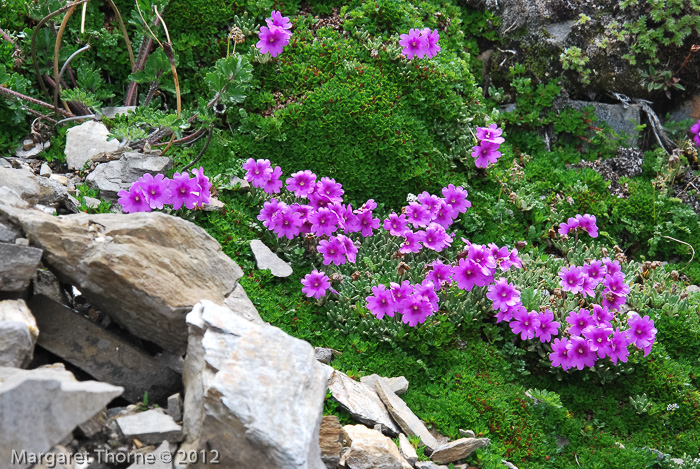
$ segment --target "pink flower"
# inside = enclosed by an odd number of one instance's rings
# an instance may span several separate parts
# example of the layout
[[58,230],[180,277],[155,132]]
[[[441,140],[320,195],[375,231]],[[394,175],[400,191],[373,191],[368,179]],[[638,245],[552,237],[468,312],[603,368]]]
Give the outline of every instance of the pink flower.
[[287,190],[292,191],[296,197],[305,198],[314,191],[316,183],[316,175],[309,170],[297,172],[291,175],[291,177],[286,180]]
[[558,334],[560,323],[554,320],[554,314],[549,310],[547,309],[538,315],[536,328],[535,329],[535,337],[540,338],[541,343],[549,342],[552,336]]
[[518,303],[520,300],[520,293],[513,284],[507,282],[506,279],[501,277],[495,284],[489,286],[487,295],[485,296],[493,302],[493,309],[504,311]]
[[590,349],[586,340],[578,336],[572,336],[569,343],[567,346],[568,354],[571,361],[571,365],[577,367],[580,371],[586,366],[590,367],[594,366],[597,359],[595,352]]
[[647,315],[643,317],[637,314],[633,314],[628,318],[627,322],[629,326],[628,335],[632,342],[639,349],[645,348],[651,346],[654,342],[657,330],[654,326],[654,321]]
[[372,314],[376,316],[377,319],[382,319],[386,315],[393,318],[396,311],[396,305],[391,293],[391,291],[386,289],[385,285],[381,284],[372,288],[373,296],[366,297],[367,307]]
[[[452,184],[447,185],[449,186],[443,188],[442,191],[443,197],[447,205],[451,207],[456,213],[464,213],[472,205],[471,202],[467,200],[468,192],[460,186],[456,187]],[[456,218],[456,215],[451,217]]]
[[581,292],[583,286],[584,278],[580,267],[570,266],[569,269],[562,267],[559,273],[561,287],[565,291],[569,291],[573,294]]
[[404,240],[400,247],[399,251],[403,253],[407,253],[411,252],[415,253],[420,251],[422,247],[420,243],[423,241],[425,232],[421,231],[413,232],[408,230],[403,233]]
[[276,26],[285,29],[291,29],[292,25],[288,17],[283,17],[280,11],[272,10],[270,18],[266,18],[266,22],[269,27]]
[[564,371],[568,370],[573,366],[572,361],[569,355],[569,340],[565,338],[560,339],[556,338],[552,344],[552,353],[548,354],[553,367],[561,366]]
[[195,178],[191,179],[188,173],[174,173],[172,180],[169,180],[168,187],[170,192],[173,209],[177,210],[183,206],[183,204],[189,209],[193,209],[199,200],[199,194],[200,188]]
[[613,364],[617,364],[618,359],[625,364],[628,360],[629,353],[628,346],[630,343],[630,339],[625,331],[621,332],[619,328],[616,328],[609,340],[610,344],[609,343],[610,349],[608,354]]
[[263,187],[266,182],[271,178],[273,172],[270,161],[265,159],[258,159],[257,161],[250,157],[242,166],[246,171],[245,179],[255,187]]
[[406,56],[409,59],[413,59],[415,55],[419,58],[423,58],[428,50],[428,38],[421,34],[421,30],[413,28],[409,30],[409,34],[401,34],[400,36],[399,45],[403,46],[402,54]]
[[498,151],[499,145],[488,141],[484,141],[478,146],[474,146],[471,156],[476,159],[475,165],[480,168],[487,168],[491,164],[495,164],[502,154]]
[[280,178],[282,174],[281,166],[276,166],[273,171],[271,177],[267,180],[263,186],[264,191],[269,194],[278,193],[280,192],[283,184]]
[[444,283],[451,282],[452,268],[450,265],[446,265],[440,260],[435,260],[431,265],[432,269],[428,272],[426,276],[426,280],[430,281],[435,285],[435,289],[439,291]]
[[151,209],[162,209],[165,204],[170,204],[171,196],[168,186],[169,180],[161,174],[156,174],[155,178],[151,174],[145,173],[138,181],[132,185],[132,188],[137,187],[141,189]]
[[129,191],[122,190],[118,192],[119,199],[118,202],[122,206],[125,213],[144,212],[150,212],[151,208],[143,191],[139,185],[133,184]]
[[336,265],[341,265],[346,263],[346,258],[345,256],[346,250],[343,242],[336,237],[332,236],[327,240],[320,241],[317,250],[324,256],[323,264],[328,266],[331,262]]
[[409,222],[415,227],[421,227],[426,226],[430,223],[432,216],[430,210],[425,206],[419,203],[415,202],[411,202],[406,209],[406,214]]
[[393,282],[390,283],[390,289],[395,302],[398,304],[413,294],[413,287],[409,281],[405,280],[400,284]]
[[535,336],[538,324],[539,324],[538,315],[535,311],[527,312],[524,307],[514,312],[513,317],[509,324],[514,334],[520,334],[521,340],[531,339]]
[[279,238],[284,237],[288,239],[292,239],[296,236],[301,233],[301,227],[303,223],[301,215],[290,206],[286,206],[282,208],[273,216],[271,229],[276,233]]
[[583,330],[592,325],[595,325],[595,321],[590,315],[589,311],[584,309],[580,309],[578,313],[571,311],[567,317],[566,322],[572,326],[569,329],[569,333],[573,335],[581,335]]
[[427,45],[425,55],[427,58],[431,58],[437,55],[437,54],[441,49],[439,45],[437,44],[439,40],[439,33],[437,29],[431,32],[430,28],[424,28],[421,33],[421,36],[425,38],[427,42]]
[[457,282],[459,288],[466,291],[471,291],[474,286],[485,286],[491,281],[491,277],[483,274],[478,264],[471,260],[465,259],[460,259],[458,265],[453,268],[452,279]]
[[319,299],[324,296],[330,287],[330,283],[329,279],[324,272],[320,272],[317,270],[313,270],[312,272],[304,277],[301,282],[303,286],[302,291],[308,297],[312,297]]
[[373,218],[373,215],[371,211],[367,210],[360,213],[357,217],[358,222],[361,229],[361,233],[363,237],[367,237],[372,236],[373,229],[379,229],[379,218]]
[[272,221],[274,216],[278,211],[287,206],[283,202],[279,202],[276,198],[273,198],[269,201],[264,203],[262,208],[257,218],[258,220],[262,221],[264,226],[272,230]]
[[338,220],[337,215],[327,208],[319,208],[317,211],[313,212],[309,215],[308,220],[311,224],[312,233],[317,236],[331,235],[336,231]]
[[505,138],[501,137],[503,130],[499,128],[497,124],[492,124],[487,127],[477,127],[477,131],[476,136],[478,140],[493,143],[499,145],[505,142]]
[[582,331],[587,340],[589,348],[598,354],[599,358],[604,358],[609,355],[611,350],[610,346],[609,337],[613,332],[612,327],[590,325]]
[[414,327],[419,323],[423,323],[428,316],[432,314],[431,306],[428,300],[426,300],[423,296],[413,294],[399,304],[399,310],[398,312],[402,314],[402,321],[412,327]]
[[260,51],[261,54],[270,53],[273,58],[280,54],[285,46],[289,44],[290,33],[284,29],[280,27],[272,25],[271,27],[261,26],[259,33],[259,42],[255,45]]
[[407,220],[405,215],[398,216],[397,214],[392,212],[389,218],[385,219],[383,224],[383,228],[388,231],[389,231],[392,236],[402,236],[404,232],[408,230],[407,225]]
[[208,177],[204,175],[204,170],[202,166],[198,170],[193,168],[192,172],[196,179],[197,183],[200,187],[198,204],[197,205],[201,207],[204,205],[209,203],[211,195],[210,189],[212,185]]
[[430,225],[426,228],[424,238],[422,242],[425,247],[438,252],[442,251],[443,249],[451,244],[452,238],[448,235],[443,227],[436,223],[430,223]]

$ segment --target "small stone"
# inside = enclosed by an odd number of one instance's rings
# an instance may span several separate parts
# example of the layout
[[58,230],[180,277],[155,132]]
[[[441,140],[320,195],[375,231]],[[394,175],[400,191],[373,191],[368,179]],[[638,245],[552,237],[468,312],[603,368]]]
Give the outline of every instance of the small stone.
[[106,426],[108,421],[107,412],[106,408],[96,414],[90,419],[83,423],[78,426],[78,430],[79,430],[85,438],[90,438],[102,431]]
[[43,250],[32,247],[26,247],[17,244],[17,239],[14,244],[4,243],[0,243],[0,258],[2,261],[0,264],[0,291],[12,292],[21,291],[27,288],[36,271],[42,256]]
[[388,386],[393,392],[399,396],[405,394],[407,391],[409,384],[406,378],[402,376],[396,377],[392,377],[388,378],[382,377],[376,374],[365,376],[360,378],[360,382],[361,382],[374,390],[376,381],[380,378],[384,379]]
[[34,348],[39,332],[36,322],[24,300],[5,300],[0,302],[0,366],[19,368],[27,366],[32,359]]
[[339,463],[343,447],[344,435],[343,428],[340,424],[337,416],[324,416],[321,425],[319,435],[319,443],[321,451],[321,458],[327,469],[335,469]]
[[202,208],[203,211],[208,212],[223,212],[225,208],[225,204],[215,197],[211,195],[209,203],[204,205]]
[[89,121],[67,130],[65,150],[66,162],[69,169],[76,170],[82,170],[86,162],[92,161],[92,158],[103,153],[112,153],[118,150],[119,146],[119,140],[113,139],[108,141],[109,131],[103,123],[94,121]]
[[440,465],[438,465],[432,462],[428,461],[419,461],[415,463],[415,469],[449,469],[448,466]]
[[368,428],[363,425],[347,425],[343,427],[346,440],[350,447],[348,451],[343,454],[339,463],[339,467],[344,467],[352,469],[373,469],[377,468],[388,469],[411,469],[411,465],[403,458],[396,445],[391,439],[379,432]]
[[233,188],[238,190],[242,192],[246,192],[250,190],[250,186],[249,182],[244,179],[239,178],[236,176],[232,176],[230,179],[229,183]]
[[69,178],[64,175],[60,174],[54,174],[56,173],[49,175],[49,178],[56,181],[64,186],[68,186],[69,182]]
[[48,164],[44,163],[41,164],[39,175],[43,177],[49,177],[52,173],[52,171]]
[[29,241],[27,238],[21,237],[16,239],[15,238],[14,244],[18,246],[27,247],[29,246]]
[[333,358],[333,353],[332,349],[319,347],[316,347],[314,350],[316,360],[329,366]]
[[0,221],[0,242],[5,243],[14,243],[17,238],[21,236],[21,232],[9,223],[5,224],[1,219]]
[[518,467],[511,463],[505,460],[502,460],[503,465],[508,469],[518,469]]
[[685,290],[689,295],[691,294],[695,294],[700,293],[700,286],[696,285],[690,285],[686,287]]
[[25,140],[25,143],[22,148],[16,151],[15,155],[20,158],[26,158],[24,159],[32,158],[40,153],[45,149],[50,148],[50,141],[42,142],[35,144],[30,140]]
[[165,440],[173,442],[180,442],[183,438],[182,427],[176,423],[171,416],[165,414],[161,409],[153,409],[151,410],[115,419],[119,428],[125,438],[132,439],[136,439],[145,444],[159,444]]
[[158,448],[153,451],[141,456],[140,460],[126,468],[128,469],[172,469],[172,457],[175,452],[175,448],[167,440],[162,442]]
[[118,106],[116,107],[102,107],[100,111],[101,111],[102,117],[112,119],[119,115],[125,115],[134,112],[137,106]]
[[101,204],[101,200],[91,197],[87,197],[87,196],[83,198],[83,199],[87,207],[95,209],[96,208]]
[[403,457],[413,466],[418,460],[418,458],[416,450],[413,446],[408,439],[405,434],[401,433],[399,436],[399,449]]
[[476,436],[476,435],[473,431],[469,430],[465,430],[459,429],[459,431],[460,435],[466,438],[475,438]]
[[168,397],[167,404],[167,413],[171,416],[173,420],[177,422],[182,420],[182,399],[179,392]]
[[440,446],[431,456],[431,460],[439,464],[445,464],[463,459],[470,455],[474,451],[479,448],[485,447],[489,444],[490,440],[486,438],[463,438]]
[[281,259],[259,240],[252,240],[250,245],[257,263],[258,269],[263,270],[270,269],[273,276],[282,278],[289,277],[293,272],[292,267]]
[[54,301],[61,304],[68,304],[66,296],[57,277],[48,269],[40,266],[37,270],[33,282],[33,295],[43,295],[49,297]]

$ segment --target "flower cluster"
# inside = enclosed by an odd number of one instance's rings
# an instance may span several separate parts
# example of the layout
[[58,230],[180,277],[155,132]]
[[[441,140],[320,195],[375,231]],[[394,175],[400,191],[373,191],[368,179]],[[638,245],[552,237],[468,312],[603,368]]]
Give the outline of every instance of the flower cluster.
[[698,122],[690,128],[694,141],[697,146],[700,147],[700,120],[698,120]]
[[128,191],[123,190],[118,192],[119,202],[125,213],[142,212],[149,212],[154,209],[163,209],[165,205],[170,205],[176,210],[184,206],[189,209],[202,206],[209,203],[211,195],[210,191],[211,185],[208,177],[203,174],[204,169],[192,169],[193,178],[186,172],[174,174],[172,179],[166,178],[162,174],[158,174],[154,177],[150,174],[146,174],[132,184]]
[[598,235],[598,228],[596,224],[596,216],[587,214],[583,215],[577,214],[576,216],[568,219],[567,222],[560,223],[558,232],[562,235],[567,235],[572,231],[586,231],[592,238],[596,238]]
[[266,18],[267,26],[261,26],[259,33],[259,41],[256,45],[262,54],[269,53],[274,57],[281,53],[284,47],[289,44],[289,41],[292,34],[289,30],[292,26],[288,17],[283,17],[279,11],[272,11],[270,18]]
[[439,33],[437,29],[432,32],[430,28],[418,29],[409,29],[409,33],[400,35],[399,45],[403,46],[402,54],[409,59],[426,57],[431,58],[435,57],[441,49],[438,43],[439,37]]
[[476,159],[475,163],[478,168],[486,168],[491,164],[495,164],[501,156],[499,151],[500,145],[506,140],[501,136],[503,131],[496,124],[492,124],[488,127],[477,127],[477,132],[476,136],[479,141],[479,145],[473,147],[471,155]]

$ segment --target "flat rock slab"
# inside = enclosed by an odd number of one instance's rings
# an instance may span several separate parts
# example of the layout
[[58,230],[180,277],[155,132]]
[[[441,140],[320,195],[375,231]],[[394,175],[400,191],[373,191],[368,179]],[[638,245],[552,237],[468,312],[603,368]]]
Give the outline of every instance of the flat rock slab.
[[399,449],[403,457],[413,466],[418,460],[418,458],[416,450],[413,446],[408,439],[405,434],[401,433],[399,436]]
[[240,284],[237,283],[232,293],[224,299],[224,306],[239,316],[249,321],[259,324],[265,324],[254,305],[247,295],[244,289]]
[[374,390],[376,381],[381,378],[394,393],[398,395],[403,395],[408,389],[409,383],[406,378],[402,376],[396,377],[381,377],[376,374],[360,377],[360,382],[366,385]]
[[128,416],[120,417],[116,419],[117,424],[124,437],[131,439],[136,439],[145,444],[150,444],[159,445],[165,440],[172,442],[180,442],[183,438],[182,427],[176,423],[171,417],[163,412],[159,409],[154,409]]
[[20,368],[28,365],[32,358],[35,345],[39,331],[35,319],[23,300],[5,300],[0,302],[0,366]]
[[69,169],[76,170],[82,170],[87,162],[99,155],[112,153],[118,150],[119,146],[119,141],[115,139],[108,141],[109,131],[103,123],[94,121],[89,121],[67,130],[65,150],[66,160]]
[[479,448],[485,447],[489,444],[490,440],[486,438],[462,438],[448,443],[447,443],[439,447],[431,456],[431,460],[439,464],[445,464],[459,460],[467,457],[474,451]]
[[319,436],[319,443],[321,451],[321,457],[327,469],[333,469],[337,468],[343,446],[344,436],[343,428],[340,424],[337,416],[324,416],[321,425]]
[[145,174],[149,173],[153,175],[166,173],[172,166],[172,161],[169,157],[157,156],[135,152],[127,152],[118,160],[99,164],[88,176],[85,182],[89,187],[100,190],[100,198],[112,201],[118,201],[118,192],[122,190],[128,190],[132,184]]
[[89,381],[78,382],[73,375],[62,367],[55,365],[51,367],[28,370],[0,367],[0,427],[2,434],[0,441],[0,461],[5,461],[2,466],[17,469],[24,469],[31,464],[20,464],[6,466],[11,460],[12,452],[42,453],[47,451],[71,433],[76,426],[89,419],[122,393],[123,389],[104,383]]
[[285,262],[281,259],[259,240],[254,240],[250,242],[250,246],[253,252],[258,268],[262,270],[270,269],[273,276],[278,277],[289,277],[293,272],[292,268]]
[[0,167],[0,186],[4,186],[19,195],[20,198],[33,205],[35,204],[52,205],[65,201],[68,197],[68,193],[66,188],[58,182],[50,178],[38,177],[29,170]]
[[133,464],[126,469],[172,469],[173,465],[172,460],[176,454],[177,446],[171,444],[167,441],[163,441],[159,447],[155,451],[146,454],[142,456],[140,461]]
[[361,425],[347,425],[343,427],[346,441],[350,446],[349,450],[344,453],[339,463],[339,467],[350,469],[411,469],[412,467],[401,455],[397,446],[391,439],[379,432]]
[[28,287],[31,280],[34,276],[42,256],[42,250],[37,248],[20,246],[15,244],[4,243],[0,243],[0,291],[14,292],[15,291],[21,291]]
[[334,399],[358,421],[373,427],[378,424],[382,426],[382,432],[386,433],[393,437],[400,433],[400,429],[392,419],[384,404],[375,391],[363,384],[352,379],[343,373],[336,370],[334,370],[331,376],[328,387]]
[[40,346],[98,379],[124,388],[123,397],[134,404],[142,399],[144,391],[148,391],[149,397],[152,401],[163,401],[181,386],[181,376],[159,361],[113,334],[103,329],[93,322],[44,296],[37,295],[29,302],[29,307],[36,318],[41,334],[38,342]]
[[437,441],[425,426],[411,410],[400,397],[393,393],[393,392],[382,378],[375,382],[375,389],[379,397],[386,406],[390,414],[397,423],[400,428],[409,436],[418,436],[422,444],[426,446],[431,452],[436,450],[440,444]]

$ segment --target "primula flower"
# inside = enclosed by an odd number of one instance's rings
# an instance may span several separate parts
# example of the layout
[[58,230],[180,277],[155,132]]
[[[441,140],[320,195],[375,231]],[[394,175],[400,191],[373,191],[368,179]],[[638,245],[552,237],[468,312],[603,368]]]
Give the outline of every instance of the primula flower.
[[586,296],[595,297],[595,289],[598,284],[584,273],[582,276],[584,280],[581,286],[581,293]]
[[288,17],[283,17],[280,11],[272,10],[270,18],[266,18],[266,22],[268,26],[276,26],[285,29],[291,29],[292,25]]
[[637,314],[631,314],[627,321],[629,326],[628,335],[631,341],[638,349],[642,349],[651,346],[654,342],[657,330],[654,326],[654,321],[647,315],[643,317]]
[[610,326],[611,322],[614,317],[614,312],[610,311],[608,307],[601,306],[596,304],[591,304],[591,313],[596,322],[600,325],[605,325]]
[[439,224],[445,228],[445,229],[449,228],[454,221],[455,216],[459,213],[455,210],[443,200],[441,200],[436,213],[433,218],[433,221]]
[[164,178],[164,175],[158,174],[154,177],[150,174],[146,173],[131,187],[137,186],[141,189],[151,209],[162,209],[164,205],[170,203],[171,196],[168,187],[168,179]]
[[170,192],[173,209],[177,210],[183,206],[183,204],[189,209],[193,209],[199,200],[199,193],[200,189],[196,178],[190,179],[189,173],[175,173],[167,185]]
[[372,199],[368,199],[356,212],[356,213],[360,213],[364,211],[373,211],[377,206],[376,202]]
[[498,127],[497,124],[492,124],[487,127],[477,127],[476,136],[478,140],[493,143],[499,145],[505,142],[505,138],[501,137],[503,130]]
[[413,294],[414,289],[409,280],[405,280],[400,284],[393,282],[390,283],[390,289],[395,302],[398,304]]
[[561,279],[560,284],[564,291],[569,291],[573,294],[581,292],[584,280],[581,268],[576,266],[570,266],[569,269],[562,267],[558,275]]
[[350,204],[346,205],[337,202],[327,206],[328,209],[335,214],[338,221],[338,227],[348,233],[353,233],[361,230],[361,229],[357,215],[354,213]]
[[303,221],[300,214],[294,210],[291,206],[286,206],[277,211],[277,212],[272,219],[272,230],[276,233],[279,238],[284,237],[288,239],[292,239],[296,236],[301,233],[301,228]]
[[452,238],[448,235],[443,227],[436,223],[430,223],[430,225],[426,228],[424,238],[422,242],[425,247],[438,252],[442,251],[443,249],[451,244]]
[[597,353],[599,358],[604,358],[610,354],[611,350],[609,337],[613,332],[612,327],[590,325],[583,330],[583,336],[587,339],[589,348],[593,351]]
[[596,223],[596,216],[587,214],[583,215],[577,214],[576,218],[578,222],[578,228],[583,230],[587,232],[592,238],[598,237],[598,229]]
[[428,38],[421,34],[421,30],[413,28],[409,30],[409,33],[400,35],[399,45],[403,46],[402,54],[404,55],[409,59],[413,59],[415,55],[419,58],[423,58],[428,50]]
[[521,314],[527,314],[527,309],[522,305],[523,304],[519,302],[504,311],[498,311],[495,316],[497,320],[497,322],[508,321],[508,322],[512,320],[516,313]]
[[590,349],[586,340],[578,336],[572,336],[567,347],[569,359],[570,357],[572,368],[574,366],[580,370],[587,366],[590,367],[594,366],[597,359],[595,352]]
[[507,246],[500,248],[494,243],[489,243],[488,247],[490,251],[491,255],[499,268],[503,271],[508,271],[511,265],[510,257],[509,252]]
[[510,253],[509,260],[512,266],[517,267],[515,268],[521,269],[522,267],[522,262],[519,256],[518,257],[519,250],[518,252],[517,248],[513,248],[513,249]]
[[459,213],[464,213],[472,205],[471,202],[467,200],[468,192],[460,186],[456,187],[452,184],[447,185],[449,186],[443,188],[442,191],[443,197],[446,203],[455,211]]
[[396,311],[396,305],[392,295],[391,291],[386,289],[385,285],[381,284],[372,288],[373,296],[366,297],[367,307],[372,314],[376,316],[377,319],[381,319],[386,315],[393,318]]
[[342,235],[338,235],[337,237],[342,243],[345,250],[345,254],[347,257],[348,262],[352,263],[356,263],[356,256],[358,249],[352,240],[346,236]]
[[302,291],[308,297],[312,297],[319,299],[324,296],[330,287],[330,282],[324,271],[313,270],[311,273],[306,275],[301,281],[303,286]]
[[502,154],[498,151],[499,145],[486,141],[482,141],[479,146],[474,146],[472,150],[471,156],[476,159],[476,167],[483,168],[487,168],[491,164],[495,164]]
[[577,219],[572,217],[567,220],[567,222],[564,222],[559,225],[559,229],[558,231],[561,236],[566,235],[572,230],[574,230],[578,228],[578,221]]
[[312,232],[317,236],[331,235],[336,231],[338,220],[337,215],[328,208],[319,208],[318,210],[313,212],[309,215],[308,220],[311,224]]
[[553,367],[557,367],[561,366],[564,372],[572,367],[572,361],[569,355],[569,340],[566,338],[559,339],[555,338],[552,344],[552,353],[548,354]]
[[272,57],[275,57],[282,52],[284,47],[289,44],[291,33],[280,27],[272,25],[268,27],[262,26],[259,31],[259,42],[255,45],[260,51],[261,54],[265,54],[269,52]]
[[264,202],[263,207],[257,217],[258,220],[262,221],[264,226],[272,230],[272,223],[274,215],[280,210],[287,205],[283,202],[279,202],[276,198],[272,198],[270,201]]
[[700,119],[696,124],[691,127],[691,131],[694,135],[693,139],[694,139],[695,144],[700,147]]
[[435,285],[429,281],[425,280],[420,284],[416,284],[414,287],[414,294],[422,297],[427,300],[430,305],[431,309],[431,313],[438,311],[439,307],[438,304],[439,298],[435,292]]
[[373,229],[378,229],[380,221],[379,218],[373,218],[372,211],[366,210],[357,215],[357,220],[361,229],[361,233],[363,237],[367,237],[372,236]]
[[273,171],[271,177],[267,180],[263,186],[264,191],[269,194],[278,193],[280,192],[283,185],[283,183],[281,180],[282,171],[280,166],[276,166]]
[[611,291],[607,290],[602,293],[602,302],[603,306],[607,307],[612,310],[619,310],[621,306],[625,304],[627,299],[626,295],[619,295]]
[[625,364],[628,360],[629,353],[628,346],[630,343],[630,339],[627,334],[627,331],[621,331],[617,327],[609,340],[610,346],[610,351],[607,353],[614,365],[619,360]]
[[595,320],[591,316],[588,310],[580,309],[578,313],[574,311],[570,312],[565,321],[572,326],[569,329],[569,333],[573,335],[581,335],[583,330],[592,325],[595,325]]
[[616,260],[610,260],[612,259],[606,257],[601,260],[606,268],[606,275],[613,275],[619,272],[621,272],[621,267],[620,263]]
[[538,318],[538,314],[534,311],[528,312],[523,308],[515,311],[509,325],[514,334],[520,334],[520,338],[523,340],[531,339],[535,336],[537,327],[539,323]]
[[398,215],[392,212],[389,218],[385,219],[383,224],[383,228],[389,232],[393,236],[402,236],[404,232],[408,230],[407,225],[407,220],[405,215]]
[[345,255],[346,251],[345,247],[342,241],[336,237],[332,236],[327,240],[321,240],[317,249],[324,257],[323,264],[328,265],[332,263],[336,265],[341,265],[346,263],[346,259]]
[[326,177],[322,177],[321,180],[316,183],[316,188],[315,193],[322,195],[328,198],[332,202],[342,202],[344,191],[340,183],[336,183],[335,179],[330,178]]
[[418,323],[423,323],[428,316],[432,314],[431,306],[428,300],[426,300],[423,296],[414,294],[411,295],[399,304],[399,311],[403,316],[401,321],[414,328]]
[[415,202],[411,202],[406,209],[406,214],[409,222],[415,227],[422,227],[427,226],[430,222],[432,218],[431,211],[425,206],[419,203]]
[[291,175],[291,177],[286,180],[287,190],[293,192],[296,197],[302,198],[306,198],[314,191],[316,184],[316,175],[309,170],[297,172]]
[[545,311],[538,314],[537,323],[535,330],[535,337],[539,338],[542,343],[549,342],[552,336],[558,334],[560,323],[554,320],[554,315],[549,309],[545,309]]
[[520,293],[513,284],[507,282],[505,278],[501,277],[495,284],[489,286],[486,297],[493,301],[493,309],[504,311],[519,302],[520,298]]
[[122,206],[125,213],[146,212],[150,212],[151,208],[143,191],[139,185],[134,184],[128,191],[122,190],[117,193],[119,197],[118,202]]
[[273,172],[270,161],[265,159],[258,159],[257,161],[250,157],[242,166],[247,172],[245,176],[246,181],[250,182],[255,187],[263,187],[266,182],[271,178]]
[[452,267],[449,265],[444,264],[441,260],[435,260],[431,265],[432,269],[428,272],[426,276],[426,280],[431,281],[434,285],[436,290],[440,290],[442,288],[443,284],[451,281]]
[[421,242],[423,241],[425,233],[422,231],[413,232],[408,230],[402,234],[404,240],[401,244],[399,251],[403,253],[407,253],[411,252],[415,253],[420,251],[422,247]]
[[606,275],[602,283],[605,287],[604,295],[608,291],[609,291],[616,295],[626,295],[630,292],[630,288],[624,281],[624,275],[620,272],[610,275]]
[[477,244],[470,244],[468,247],[468,259],[478,265],[484,275],[491,276],[494,274],[496,267],[496,262],[491,253],[490,249],[485,246]]
[[431,215],[431,217],[435,217],[442,203],[442,199],[425,191],[417,196],[417,198],[419,203],[428,209]]
[[202,166],[198,170],[193,168],[192,172],[200,188],[199,195],[198,206],[202,207],[204,205],[209,203],[211,195],[210,189],[212,185],[208,177],[204,175],[204,170]]
[[295,203],[291,205],[294,212],[299,214],[302,224],[300,227],[300,233],[312,233],[312,225],[308,219],[309,215],[314,211],[313,207],[308,205]]
[[439,33],[437,29],[431,32],[431,28],[424,28],[421,33],[421,36],[425,38],[427,42],[427,45],[425,55],[428,58],[434,58],[441,49],[441,47],[437,44],[439,40]]
[[453,267],[452,280],[457,282],[459,288],[466,291],[471,291],[474,286],[486,286],[492,279],[492,278],[482,273],[480,266],[473,261],[468,259],[460,259],[457,266]]
[[607,270],[600,260],[594,260],[587,264],[582,267],[582,271],[597,284],[602,281],[605,275]]

